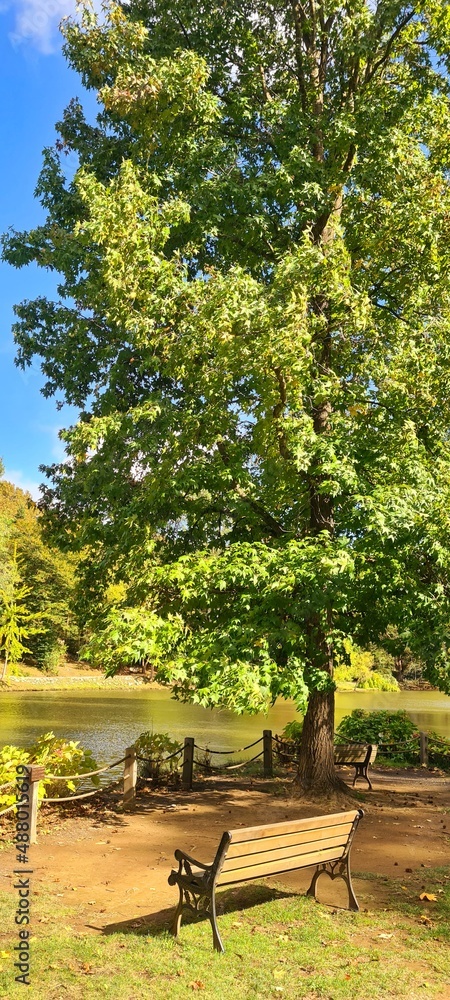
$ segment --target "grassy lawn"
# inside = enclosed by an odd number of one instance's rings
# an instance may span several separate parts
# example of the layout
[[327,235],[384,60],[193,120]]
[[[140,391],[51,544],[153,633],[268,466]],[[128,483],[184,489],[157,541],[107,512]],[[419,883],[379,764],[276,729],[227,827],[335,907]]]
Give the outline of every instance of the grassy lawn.
[[[423,903],[419,899],[425,874],[417,873],[404,888],[400,882],[366,876],[368,895],[382,885],[386,908],[356,914],[318,904],[311,899],[288,893],[279,883],[253,884],[223,893],[219,924],[226,950],[225,956],[213,953],[209,922],[184,923],[178,943],[165,930],[134,925],[110,934],[75,933],[70,922],[76,920],[76,907],[62,907],[50,894],[40,890],[32,900],[31,984],[25,994],[35,1000],[77,1000],[104,996],[122,1000],[176,1000],[198,993],[207,1000],[262,1000],[277,997],[287,1000],[378,1000],[382,998],[450,998],[450,869],[426,871],[426,888],[437,900]],[[17,935],[7,929],[12,927],[11,896],[2,895],[0,902],[0,925],[3,929],[0,946],[0,996],[13,1000],[24,997],[24,985],[14,983],[12,948]]]

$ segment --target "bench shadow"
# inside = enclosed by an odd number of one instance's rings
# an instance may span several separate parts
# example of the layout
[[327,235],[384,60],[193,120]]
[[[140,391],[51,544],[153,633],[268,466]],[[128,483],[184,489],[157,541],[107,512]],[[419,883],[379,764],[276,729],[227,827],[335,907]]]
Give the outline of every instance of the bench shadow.
[[[298,897],[299,893],[260,885],[247,885],[225,890],[217,894],[216,898],[217,912],[218,916],[228,913],[236,913],[278,899],[286,899],[292,897]],[[99,930],[105,935],[117,933],[125,933],[150,936],[159,936],[171,930],[176,906],[175,905],[162,910],[100,927],[90,924],[91,929]],[[203,914],[197,916],[189,911],[186,907],[183,913],[183,927],[209,919]]]

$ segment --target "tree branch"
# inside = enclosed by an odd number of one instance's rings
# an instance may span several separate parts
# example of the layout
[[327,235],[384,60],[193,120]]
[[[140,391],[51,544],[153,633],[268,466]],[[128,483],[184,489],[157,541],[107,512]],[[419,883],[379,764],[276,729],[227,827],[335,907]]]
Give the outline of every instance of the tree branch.
[[308,104],[306,89],[303,54],[302,50],[303,40],[303,28],[302,24],[306,19],[305,12],[300,2],[296,2],[296,0],[291,0],[291,5],[294,21],[295,43],[295,55],[297,68],[296,77],[298,82],[301,102],[303,112],[306,113]]
[[370,63],[367,64],[364,80],[364,85],[368,84],[373,78],[378,70],[379,69],[386,64],[395,42],[403,30],[412,19],[416,12],[414,6],[410,13],[402,19],[390,37],[386,45],[383,55],[373,64],[372,68],[370,68]]
[[[274,369],[277,380],[279,389],[280,400],[273,409],[272,413],[275,423],[278,424],[280,417],[283,412],[287,402],[286,383],[285,379],[280,367]],[[282,428],[278,425],[276,431],[279,449],[281,457],[287,460],[292,460],[292,453],[288,445],[286,435]]]
[[[263,504],[248,495],[243,487],[241,487],[236,477],[233,475],[232,486],[240,499],[250,507],[261,519],[266,528],[276,537],[280,537],[288,533],[272,514],[265,508]],[[217,447],[218,451],[226,468],[230,469],[230,462],[225,443],[222,441],[217,441]]]

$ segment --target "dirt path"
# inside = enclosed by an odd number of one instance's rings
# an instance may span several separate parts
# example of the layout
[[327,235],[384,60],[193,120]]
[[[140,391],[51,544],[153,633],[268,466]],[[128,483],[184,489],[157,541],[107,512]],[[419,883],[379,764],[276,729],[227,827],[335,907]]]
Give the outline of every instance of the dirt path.
[[[206,862],[213,857],[223,829],[307,816],[348,808],[348,802],[335,802],[331,808],[294,797],[287,785],[259,780],[244,782],[231,781],[218,784],[207,780],[201,788],[190,793],[160,791],[141,795],[134,812],[125,814],[90,804],[79,806],[77,817],[44,808],[39,817],[38,844],[30,849],[35,893],[42,884],[64,902],[76,908],[73,926],[88,933],[103,932],[125,923],[168,923],[176,901],[176,891],[167,884],[175,848],[181,847]],[[357,832],[352,853],[352,872],[371,873],[390,878],[399,876],[406,883],[422,869],[426,887],[426,868],[450,863],[450,780],[419,772],[405,774],[374,771],[374,791],[364,796],[365,816]],[[371,882],[355,876],[355,890],[362,906],[372,909],[385,904],[382,878]],[[325,880],[318,895],[334,904],[345,903],[345,886]],[[9,849],[0,854],[0,888],[12,887],[13,851]],[[302,892],[309,883],[308,873],[300,872],[282,877],[282,884]]]

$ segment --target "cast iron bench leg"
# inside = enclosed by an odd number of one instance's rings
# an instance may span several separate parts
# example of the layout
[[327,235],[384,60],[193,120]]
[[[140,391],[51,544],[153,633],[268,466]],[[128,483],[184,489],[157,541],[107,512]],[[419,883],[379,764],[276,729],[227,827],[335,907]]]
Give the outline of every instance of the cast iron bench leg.
[[179,900],[177,908],[174,916],[172,928],[172,932],[175,937],[178,937],[179,932],[182,918],[183,904],[184,897],[183,890],[179,884]]
[[370,790],[372,790],[372,785],[367,773],[367,768],[363,764],[355,763],[355,776],[353,782],[353,788],[357,780],[360,777],[364,778],[367,782]]
[[215,895],[213,890],[210,902],[210,911],[209,916],[211,924],[213,937],[213,945],[215,950],[219,952],[224,952],[224,948],[219,932],[217,924],[215,900]]
[[359,911],[359,906],[353,888],[349,865],[349,857],[339,861],[323,863],[317,866],[316,870],[313,875],[311,883],[305,895],[315,897],[316,884],[319,877],[322,873],[327,873],[332,880],[339,877],[343,879],[347,887],[349,899],[349,909],[355,911]]

